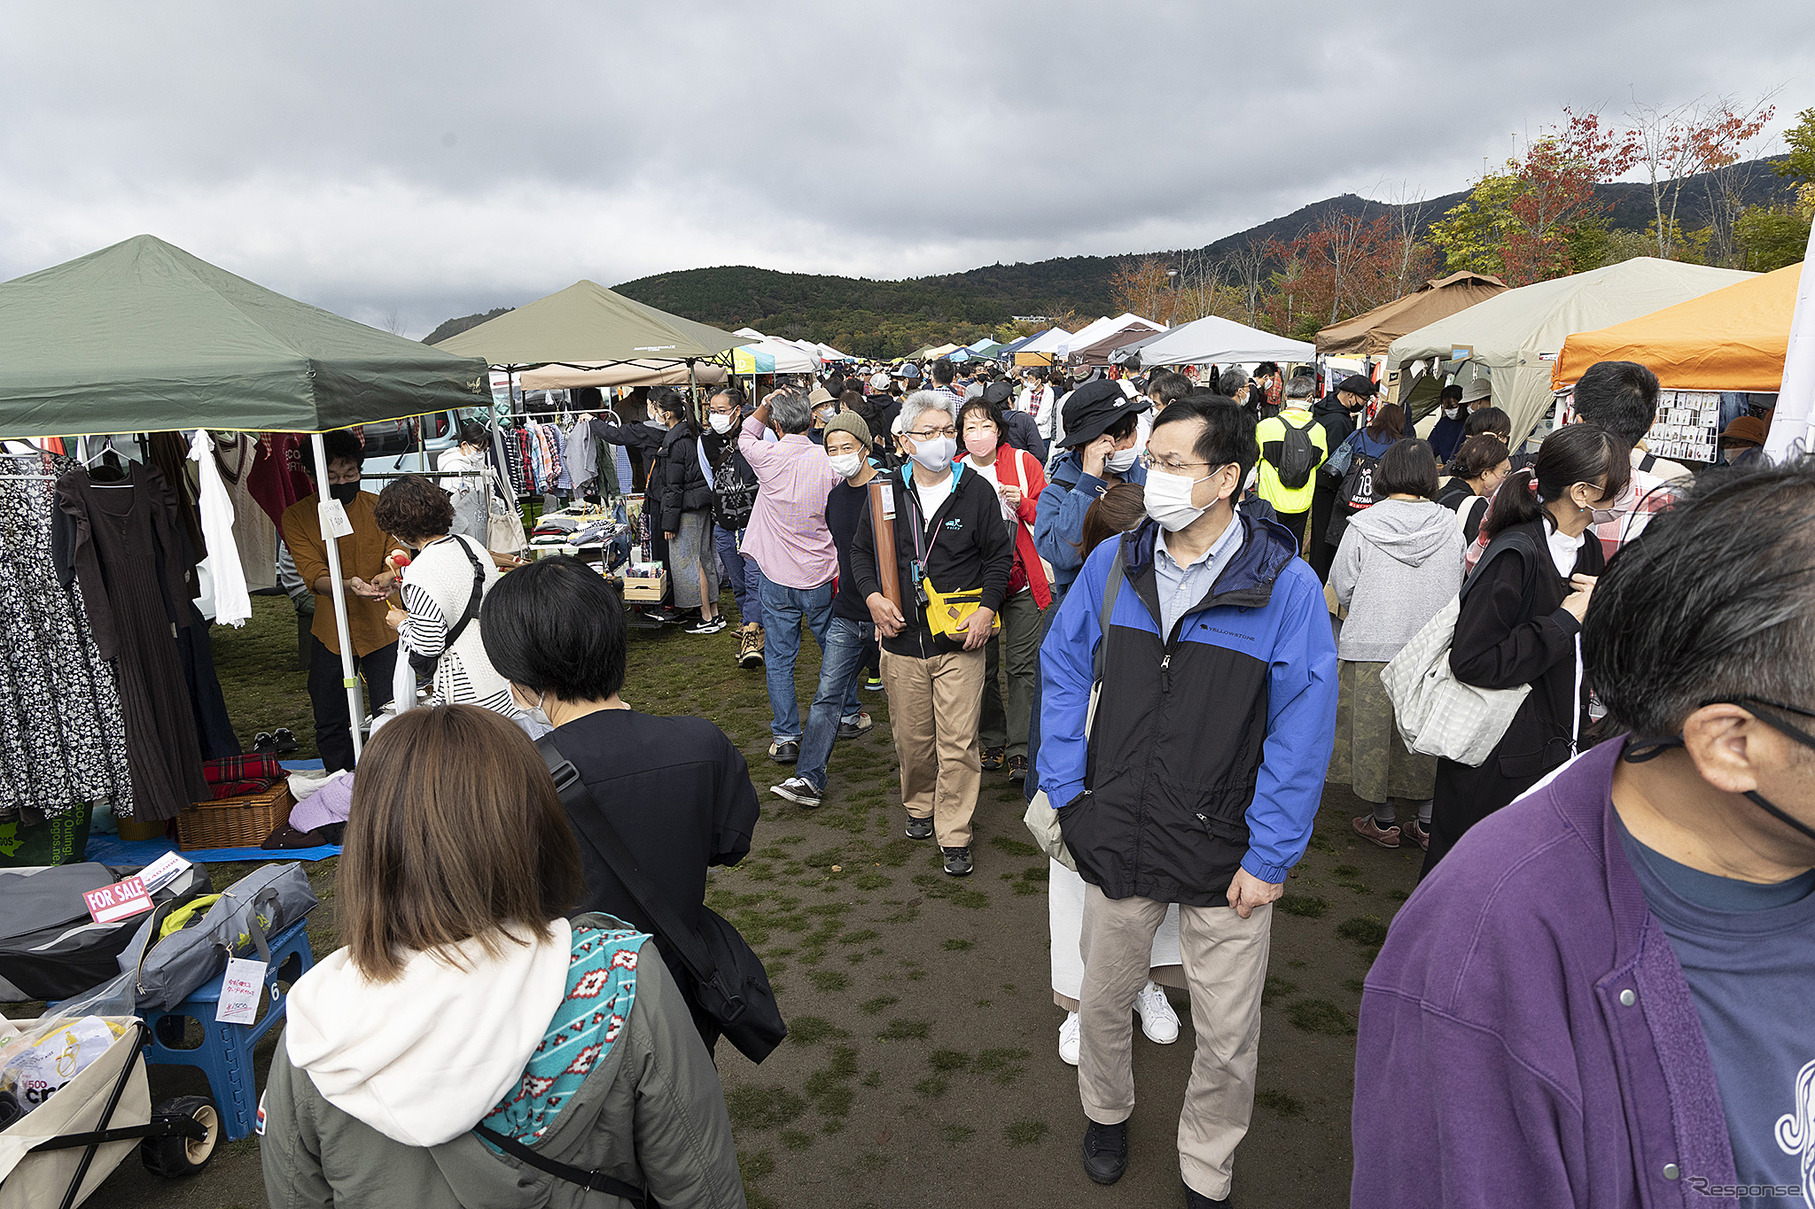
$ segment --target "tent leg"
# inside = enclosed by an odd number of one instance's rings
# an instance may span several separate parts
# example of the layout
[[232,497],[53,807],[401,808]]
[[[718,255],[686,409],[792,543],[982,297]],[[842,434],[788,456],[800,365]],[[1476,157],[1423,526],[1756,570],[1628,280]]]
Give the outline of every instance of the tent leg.
[[[328,527],[324,518],[321,525],[331,582],[332,596],[343,676],[351,727],[351,737],[355,761],[361,756],[363,744],[361,728],[364,712],[360,683],[354,669],[349,623],[344,592],[344,577],[338,551],[338,540],[326,537]],[[328,485],[328,465],[323,435],[315,432],[311,438],[317,474],[316,480],[319,490],[326,492]]]

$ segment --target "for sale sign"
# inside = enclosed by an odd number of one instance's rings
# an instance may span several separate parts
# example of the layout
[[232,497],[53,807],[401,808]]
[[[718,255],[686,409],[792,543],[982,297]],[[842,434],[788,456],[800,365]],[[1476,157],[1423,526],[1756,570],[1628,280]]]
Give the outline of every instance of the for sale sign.
[[152,910],[153,904],[141,877],[136,875],[119,882],[83,893],[92,920],[102,924],[117,922]]

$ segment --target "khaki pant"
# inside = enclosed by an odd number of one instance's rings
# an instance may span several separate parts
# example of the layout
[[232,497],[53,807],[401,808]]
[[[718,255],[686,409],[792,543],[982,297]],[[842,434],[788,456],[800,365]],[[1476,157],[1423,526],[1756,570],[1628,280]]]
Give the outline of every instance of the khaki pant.
[[[1262,994],[1269,951],[1272,904],[1257,908],[1246,921],[1228,907],[1180,906],[1181,954],[1190,996],[1196,1050],[1179,1123],[1178,1141],[1181,1174],[1186,1185],[1203,1196],[1218,1200],[1229,1195],[1234,1151],[1248,1129],[1254,1097]],[[1167,912],[1167,904],[1139,897],[1111,901],[1097,885],[1087,885],[1081,943],[1085,970],[1080,1001],[1081,1051],[1079,1069],[1080,1098],[1087,1118],[1102,1124],[1121,1123],[1131,1115],[1135,1102],[1132,1063],[1132,1003],[1148,977],[1153,936]]]
[[910,817],[932,818],[940,847],[969,847],[972,819],[981,784],[980,755],[977,738],[985,665],[983,649],[920,658],[881,651],[881,672],[888,700],[904,805]]

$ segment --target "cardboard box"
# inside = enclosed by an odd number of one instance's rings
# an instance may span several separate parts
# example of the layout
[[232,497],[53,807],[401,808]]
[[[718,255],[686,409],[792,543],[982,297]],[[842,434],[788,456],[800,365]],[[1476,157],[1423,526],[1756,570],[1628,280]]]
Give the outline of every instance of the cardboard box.
[[658,568],[651,570],[626,569],[623,578],[623,597],[626,602],[659,603],[666,597],[667,583],[667,574],[665,569]]

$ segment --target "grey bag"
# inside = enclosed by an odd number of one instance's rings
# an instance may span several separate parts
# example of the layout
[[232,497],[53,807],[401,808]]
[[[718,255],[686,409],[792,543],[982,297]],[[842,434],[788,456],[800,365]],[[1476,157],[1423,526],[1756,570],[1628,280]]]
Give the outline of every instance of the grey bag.
[[201,986],[224,973],[228,956],[244,957],[255,951],[264,960],[271,958],[266,937],[286,929],[308,914],[319,902],[298,862],[262,866],[227,888],[202,916],[161,940],[155,938],[171,908],[159,908],[147,918],[120,959],[120,968],[135,975],[132,982],[139,1014],[173,1007]]

